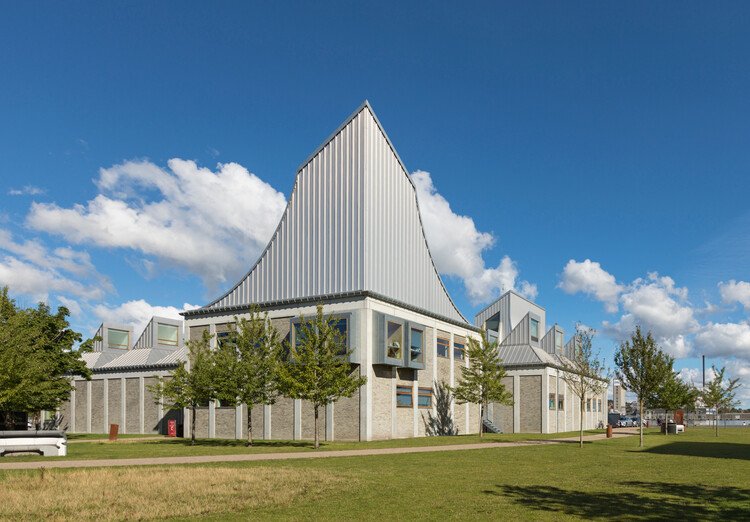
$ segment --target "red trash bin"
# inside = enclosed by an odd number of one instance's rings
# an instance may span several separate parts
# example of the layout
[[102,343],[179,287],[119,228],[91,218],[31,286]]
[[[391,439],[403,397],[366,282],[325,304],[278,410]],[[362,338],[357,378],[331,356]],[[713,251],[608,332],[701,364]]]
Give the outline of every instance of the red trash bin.
[[168,425],[167,436],[170,437],[176,437],[177,435],[177,429],[176,420],[174,419],[169,419],[168,421]]

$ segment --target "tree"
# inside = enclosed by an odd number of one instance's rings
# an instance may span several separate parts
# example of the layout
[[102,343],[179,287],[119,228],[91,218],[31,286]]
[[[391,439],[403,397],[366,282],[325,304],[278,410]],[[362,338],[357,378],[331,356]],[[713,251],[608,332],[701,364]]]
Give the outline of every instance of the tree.
[[562,358],[562,378],[573,395],[579,399],[579,447],[583,448],[583,423],[586,399],[593,395],[600,394],[607,386],[608,379],[605,375],[606,371],[604,364],[598,357],[598,353],[594,353],[593,340],[596,331],[577,324],[573,351]]
[[505,371],[500,358],[497,341],[489,342],[486,333],[483,329],[481,333],[481,340],[471,337],[468,340],[467,352],[468,365],[462,367],[459,384],[450,390],[459,404],[468,403],[478,404],[480,408],[479,417],[479,429],[480,437],[483,437],[483,421],[489,402],[513,405],[512,394],[507,391],[502,381],[505,376]]
[[429,436],[448,436],[457,435],[458,431],[453,424],[453,419],[451,413],[451,404],[453,399],[450,386],[443,381],[439,382],[435,382],[435,416],[430,410],[428,413],[428,418],[424,420],[426,432]]
[[160,377],[156,384],[148,387],[157,399],[166,400],[170,409],[176,409],[191,408],[191,445],[195,445],[196,417],[196,411],[199,406],[206,405],[216,397],[215,382],[216,372],[215,358],[210,346],[211,335],[205,330],[201,338],[187,341],[186,346],[188,350],[188,360],[180,363],[169,378],[164,379]]
[[666,377],[647,401],[648,407],[652,409],[665,409],[665,434],[668,434],[667,426],[669,413],[683,407],[689,406],[694,399],[693,387],[679,378],[679,374],[671,370],[670,366],[670,371]]
[[720,411],[732,409],[738,404],[735,399],[736,391],[740,387],[739,378],[730,379],[725,383],[725,366],[718,370],[712,366],[714,376],[706,385],[702,393],[702,398],[706,407],[715,409],[715,434],[718,438],[718,420]]
[[320,408],[341,398],[350,397],[366,382],[366,377],[352,375],[352,367],[348,360],[349,353],[343,335],[335,326],[335,320],[324,316],[322,305],[318,305],[316,316],[307,320],[304,316],[298,326],[295,343],[289,347],[289,359],[279,367],[279,382],[284,394],[292,398],[309,401],[314,408],[315,449],[319,448],[318,421]]
[[617,370],[617,376],[627,390],[634,392],[637,396],[640,420],[640,436],[639,447],[643,447],[643,412],[646,401],[655,394],[672,373],[673,359],[663,352],[657,345],[650,331],[644,338],[638,325],[630,340],[623,341],[615,355],[615,363]]
[[36,308],[22,309],[16,306],[15,301],[9,297],[9,292],[6,286],[0,292],[0,411],[6,412],[4,423],[6,427],[13,422],[13,412],[22,412],[33,415],[38,425],[41,410],[55,410],[68,398],[72,389],[70,378],[76,374],[90,380],[91,374],[80,354],[73,346],[82,339],[81,335],[69,328],[68,318],[69,310],[60,306],[54,314],[48,305],[40,302]]
[[217,385],[217,397],[222,401],[237,405],[247,404],[247,446],[253,446],[252,411],[255,406],[274,404],[279,394],[278,381],[278,370],[280,362],[281,342],[279,334],[266,314],[261,314],[258,309],[251,309],[249,318],[236,319],[236,329],[230,333],[229,338],[219,345],[216,352]]

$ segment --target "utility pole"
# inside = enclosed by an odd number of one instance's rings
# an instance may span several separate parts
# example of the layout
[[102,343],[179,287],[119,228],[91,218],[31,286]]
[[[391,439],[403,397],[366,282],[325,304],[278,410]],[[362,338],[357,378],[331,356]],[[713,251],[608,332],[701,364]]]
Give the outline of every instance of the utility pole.
[[705,387],[705,355],[702,355],[702,385],[704,389]]

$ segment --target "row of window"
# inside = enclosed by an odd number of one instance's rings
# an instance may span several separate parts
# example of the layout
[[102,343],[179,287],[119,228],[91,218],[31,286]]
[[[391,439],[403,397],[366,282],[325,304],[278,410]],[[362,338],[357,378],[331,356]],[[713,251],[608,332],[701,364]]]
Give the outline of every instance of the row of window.
[[586,402],[586,411],[589,412],[601,412],[602,410],[602,400],[600,399],[587,399]]
[[[437,353],[438,357],[449,358],[450,348],[450,339],[439,333],[437,339]],[[453,344],[454,359],[464,360],[465,356],[465,340],[461,337],[455,337]]]
[[[550,393],[549,396],[549,410],[554,410],[556,409],[561,411],[564,410],[564,396],[560,394]],[[586,412],[602,412],[602,399],[590,399],[590,398],[586,400]]]
[[[414,394],[413,393],[413,386],[397,386],[396,395],[396,401],[397,407],[409,408],[413,407]],[[432,407],[432,388],[423,388],[419,387],[417,395],[417,406],[422,409],[428,409]]]
[[[106,340],[108,348],[115,349],[129,349],[131,344],[130,339],[130,331],[113,328],[107,328],[107,338]],[[178,346],[178,326],[169,324],[157,323],[157,344],[168,346]]]

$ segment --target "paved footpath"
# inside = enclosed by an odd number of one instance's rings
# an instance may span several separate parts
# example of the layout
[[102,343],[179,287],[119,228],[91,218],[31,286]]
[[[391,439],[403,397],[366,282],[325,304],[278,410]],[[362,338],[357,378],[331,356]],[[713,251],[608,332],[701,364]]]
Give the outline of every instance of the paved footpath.
[[[0,463],[0,470],[51,468],[73,468],[127,466],[166,465],[264,461],[363,456],[457,451],[557,444],[562,443],[578,442],[579,437],[568,438],[506,442],[463,444],[436,446],[388,448],[357,450],[340,450],[300,452],[270,453],[223,455],[187,456],[143,458],[75,460],[59,460]],[[584,441],[591,441],[605,439],[605,434],[583,436]],[[629,433],[613,433],[614,438],[629,436]]]

